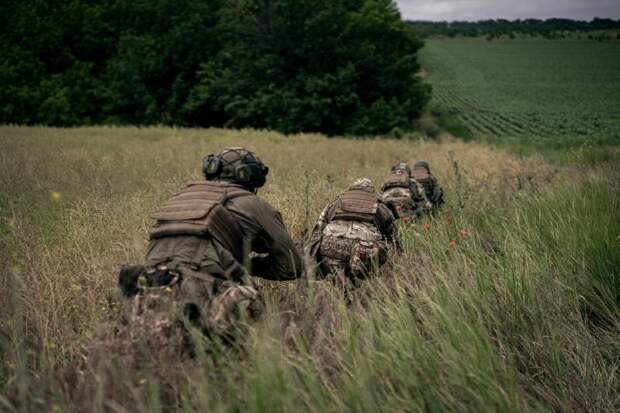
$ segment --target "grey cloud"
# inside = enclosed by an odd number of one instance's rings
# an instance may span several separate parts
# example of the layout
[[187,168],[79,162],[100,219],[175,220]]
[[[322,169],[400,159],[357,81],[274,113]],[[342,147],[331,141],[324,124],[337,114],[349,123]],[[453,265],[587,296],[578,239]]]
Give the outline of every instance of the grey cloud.
[[475,20],[497,18],[515,19],[520,18],[544,18],[557,17],[589,20],[596,17],[620,19],[620,0],[396,0],[404,18],[411,20]]

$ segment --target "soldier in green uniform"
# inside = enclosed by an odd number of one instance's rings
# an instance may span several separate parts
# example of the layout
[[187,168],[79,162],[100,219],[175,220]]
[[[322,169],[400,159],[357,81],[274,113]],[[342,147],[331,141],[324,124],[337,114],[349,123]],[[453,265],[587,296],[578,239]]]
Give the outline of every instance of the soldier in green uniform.
[[371,181],[365,178],[355,181],[345,192],[341,194],[324,209],[313,229],[309,244],[310,257],[318,263],[319,276],[332,277],[345,286],[355,284],[359,279],[363,279],[373,267],[378,267],[386,262],[388,249],[392,245],[401,248],[393,214],[377,195]]
[[[292,280],[300,276],[303,270],[302,260],[284,224],[280,213],[255,193],[265,184],[268,169],[255,154],[243,148],[229,148],[217,155],[209,155],[203,162],[203,172],[207,180],[189,183],[152,214],[155,221],[149,232],[150,239],[144,266],[123,267],[119,281],[124,295],[134,298],[134,315],[140,325],[146,323],[138,316],[148,314],[145,296],[160,297],[168,293],[183,315],[208,335],[226,336],[239,317],[256,315],[258,294],[248,275],[274,280]],[[159,323],[166,327],[169,323]]]

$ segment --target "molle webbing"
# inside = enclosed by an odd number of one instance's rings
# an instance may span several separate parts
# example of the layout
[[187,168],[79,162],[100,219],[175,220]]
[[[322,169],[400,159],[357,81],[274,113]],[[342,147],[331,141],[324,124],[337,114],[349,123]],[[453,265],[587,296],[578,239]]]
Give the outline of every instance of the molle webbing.
[[382,187],[382,191],[389,190],[387,189],[398,187],[409,188],[410,184],[410,180],[409,176],[405,173],[391,173],[385,182]]
[[377,209],[377,205],[378,199],[375,194],[360,190],[353,190],[344,193],[338,197],[335,210],[334,219],[350,220],[355,221],[364,221],[374,223]]
[[236,197],[253,195],[252,193],[239,186],[227,183],[202,181],[189,184],[181,191],[168,200],[164,205],[150,216],[156,220],[149,233],[151,239],[169,236],[187,235],[202,236],[208,234],[221,243],[227,249],[232,252],[240,250],[239,246],[243,244],[243,233],[238,223],[224,205],[228,200]]
[[431,182],[431,176],[429,172],[424,168],[414,168],[411,172],[411,178],[415,179],[418,182],[424,185]]

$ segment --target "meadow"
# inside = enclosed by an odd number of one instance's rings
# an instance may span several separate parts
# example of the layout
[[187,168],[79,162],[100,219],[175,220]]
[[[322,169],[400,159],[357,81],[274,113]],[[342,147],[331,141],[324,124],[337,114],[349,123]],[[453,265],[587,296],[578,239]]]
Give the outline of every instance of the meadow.
[[[270,132],[245,130],[146,128],[32,128],[5,126],[0,127],[0,272],[1,411],[91,411],[95,412],[212,411],[299,411],[320,412],[353,411],[617,411],[620,406],[620,235],[619,150],[610,148],[607,161],[585,165],[577,155],[572,162],[556,164],[538,155],[524,156],[485,144],[448,138],[408,140],[352,140],[310,135],[285,136]],[[256,151],[271,169],[267,185],[258,193],[280,210],[295,239],[316,219],[322,207],[353,180],[366,175],[378,185],[396,161],[428,160],[446,192],[447,203],[440,214],[400,228],[405,252],[391,258],[389,266],[356,290],[351,307],[327,284],[308,276],[288,283],[258,281],[266,301],[266,313],[258,323],[250,325],[240,349],[223,351],[214,345],[191,360],[171,358],[135,365],[92,344],[112,333],[124,310],[115,286],[119,264],[141,261],[147,240],[148,213],[186,181],[200,178],[201,157],[234,144]]]
[[529,145],[539,148],[546,145],[561,148],[620,143],[620,78],[618,70],[620,63],[620,41],[600,42],[581,40],[545,40],[537,38],[487,41],[481,38],[463,38],[459,39],[429,39],[420,56],[422,65],[429,73],[428,80],[433,86],[433,105],[457,118],[470,131],[460,134],[479,139]]

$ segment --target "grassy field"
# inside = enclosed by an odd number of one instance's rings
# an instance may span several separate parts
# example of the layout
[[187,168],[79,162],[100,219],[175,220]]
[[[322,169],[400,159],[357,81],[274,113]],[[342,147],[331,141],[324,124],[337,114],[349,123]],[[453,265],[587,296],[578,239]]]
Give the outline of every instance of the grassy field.
[[454,116],[471,131],[461,135],[539,147],[548,146],[561,148],[620,143],[620,42],[601,43],[584,40],[550,40],[532,39],[487,41],[483,39],[468,38],[451,40],[429,39],[421,55],[422,63],[429,75],[428,80],[433,86],[433,105]]
[[[520,156],[476,142],[444,141],[345,140],[306,135],[286,137],[270,132],[249,131],[106,128],[65,129],[0,127],[0,321],[2,350],[0,411],[227,411],[390,411],[612,411],[620,409],[620,239],[619,150],[610,150],[607,162],[586,166],[581,163],[552,164],[540,156]],[[395,161],[427,159],[446,190],[447,204],[439,215],[400,229],[406,252],[391,259],[390,267],[357,290],[351,308],[326,284],[307,278],[287,283],[260,282],[268,306],[264,318],[249,329],[242,349],[200,354],[193,360],[161,360],[136,367],[92,346],[95,337],[109,335],[122,307],[114,285],[119,264],[142,260],[151,210],[185,182],[199,177],[201,157],[229,145],[244,145],[257,152],[271,168],[268,184],[259,193],[280,210],[295,239],[316,218],[324,204],[354,179],[365,175],[379,183]]]

